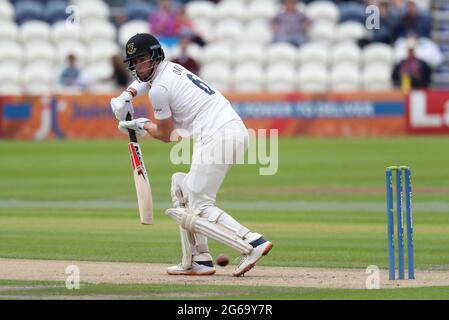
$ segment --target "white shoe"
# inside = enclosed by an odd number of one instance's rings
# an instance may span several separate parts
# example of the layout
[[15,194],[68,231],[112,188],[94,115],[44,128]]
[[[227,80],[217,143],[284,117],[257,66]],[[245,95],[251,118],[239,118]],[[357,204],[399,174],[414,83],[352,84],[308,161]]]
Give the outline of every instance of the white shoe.
[[191,267],[187,269],[182,266],[182,264],[176,265],[177,266],[172,266],[167,268],[167,273],[170,275],[211,275],[215,274],[216,270],[213,266],[212,262],[210,261],[211,266],[200,264],[196,262],[193,262]]
[[[242,275],[254,267],[256,263],[272,249],[273,245],[270,241],[266,241],[265,239],[261,238],[253,242],[257,246],[249,253],[251,254],[243,255],[239,264],[233,272],[234,276],[238,277]],[[259,242],[263,242],[259,244]]]

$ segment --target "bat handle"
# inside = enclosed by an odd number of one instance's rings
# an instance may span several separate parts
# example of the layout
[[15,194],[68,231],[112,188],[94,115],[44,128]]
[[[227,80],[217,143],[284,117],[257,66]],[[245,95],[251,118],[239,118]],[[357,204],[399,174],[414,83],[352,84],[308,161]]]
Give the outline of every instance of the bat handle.
[[[137,138],[135,130],[129,129],[128,130],[128,131],[130,142],[134,142],[137,143]],[[128,112],[126,116],[126,120],[129,121],[133,120],[130,112]]]

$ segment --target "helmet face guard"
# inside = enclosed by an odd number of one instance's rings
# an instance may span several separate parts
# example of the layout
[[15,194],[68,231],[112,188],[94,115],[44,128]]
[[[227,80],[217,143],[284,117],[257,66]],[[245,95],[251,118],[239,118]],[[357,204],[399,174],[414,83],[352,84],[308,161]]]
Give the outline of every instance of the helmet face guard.
[[[157,67],[159,63],[165,59],[165,55],[161,45],[157,39],[153,36],[149,34],[141,33],[142,34],[137,34],[129,39],[126,45],[126,59],[123,61],[129,63],[128,68],[137,80],[143,82],[147,82],[151,81],[153,77]],[[149,69],[149,73],[146,77],[142,77],[137,71],[136,67],[133,62],[134,59],[141,57],[148,54],[149,54],[149,59],[142,62],[142,63],[146,63],[147,61],[151,61]]]

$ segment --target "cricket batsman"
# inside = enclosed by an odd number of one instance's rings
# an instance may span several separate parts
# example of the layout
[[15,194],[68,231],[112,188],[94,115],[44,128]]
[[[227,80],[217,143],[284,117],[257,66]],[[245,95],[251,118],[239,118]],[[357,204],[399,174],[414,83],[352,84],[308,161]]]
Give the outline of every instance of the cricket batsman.
[[[246,150],[249,142],[249,137],[246,127],[227,99],[219,92],[180,65],[165,60],[164,52],[158,40],[150,34],[140,33],[130,38],[126,45],[126,63],[136,79],[121,95],[111,100],[111,107],[119,123],[119,129],[125,132],[129,129],[135,130],[138,136],[143,136],[148,133],[153,137],[164,142],[170,142],[174,129],[192,138],[194,142],[191,167],[188,173],[174,173],[171,180],[171,196],[173,208],[166,210],[166,214],[173,218],[179,226],[183,258],[179,265],[167,267],[168,275],[212,275],[216,272],[208,246],[208,237],[237,250],[241,255],[241,261],[232,273],[236,278],[250,270],[260,259],[270,251],[273,245],[260,234],[253,232],[238,222],[229,214],[216,206],[216,195],[229,169]],[[144,117],[125,122],[128,111],[133,115],[132,98],[148,94],[154,113],[155,122]],[[216,161],[225,159],[230,161]]]

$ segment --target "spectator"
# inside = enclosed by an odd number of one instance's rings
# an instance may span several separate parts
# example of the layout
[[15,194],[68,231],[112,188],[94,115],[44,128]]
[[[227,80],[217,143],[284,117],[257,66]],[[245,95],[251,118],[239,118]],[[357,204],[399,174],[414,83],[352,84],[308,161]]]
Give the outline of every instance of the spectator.
[[67,65],[62,71],[59,78],[59,84],[66,88],[77,89],[86,89],[89,82],[89,78],[87,74],[83,73],[81,69],[76,65],[76,58],[74,54],[69,54],[67,58]]
[[199,70],[199,65],[196,60],[189,56],[187,52],[187,49],[191,41],[190,34],[185,32],[181,37],[180,43],[179,43],[181,51],[179,56],[173,60],[173,62],[181,65],[192,73],[197,74]]
[[274,33],[274,42],[287,42],[299,47],[306,42],[306,32],[311,23],[311,21],[302,13],[297,9],[297,0],[284,0],[284,10],[275,16],[272,21],[272,26]]
[[111,61],[113,68],[113,73],[112,77],[111,77],[117,87],[124,90],[128,86],[130,79],[129,75],[128,70],[123,67],[123,63],[121,58],[117,55],[115,55],[111,57]]
[[430,84],[431,80],[431,69],[427,63],[422,60],[417,58],[415,54],[415,49],[413,46],[409,46],[407,58],[399,62],[394,68],[392,76],[395,86],[400,87],[407,90],[410,88],[419,89],[423,89],[427,88]]
[[190,41],[196,43],[201,47],[205,45],[205,43],[201,36],[194,30],[194,28],[193,24],[191,20],[187,15],[184,6],[181,6],[178,11],[177,13],[176,22],[176,34],[180,36],[184,33],[189,33],[190,35]]
[[395,22],[398,19],[394,19],[391,13],[390,9],[389,2],[384,0],[379,3],[379,29],[373,29],[373,35],[372,42],[380,42],[391,45],[395,40],[396,27]]
[[417,5],[414,0],[409,0],[406,5],[406,9],[405,13],[402,17],[399,26],[399,37],[407,37],[411,36],[424,37],[430,38],[431,23],[429,17],[423,13],[418,11]]
[[149,21],[151,33],[158,37],[173,37],[177,35],[177,31],[176,24],[177,15],[176,11],[172,9],[172,5],[170,0],[161,0],[158,7],[149,17]]

